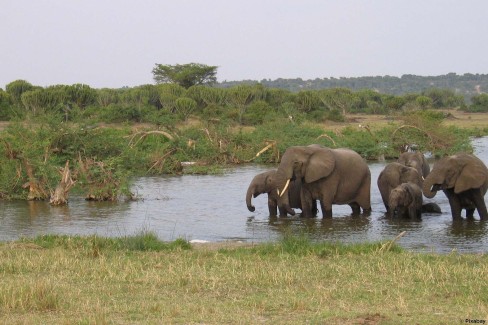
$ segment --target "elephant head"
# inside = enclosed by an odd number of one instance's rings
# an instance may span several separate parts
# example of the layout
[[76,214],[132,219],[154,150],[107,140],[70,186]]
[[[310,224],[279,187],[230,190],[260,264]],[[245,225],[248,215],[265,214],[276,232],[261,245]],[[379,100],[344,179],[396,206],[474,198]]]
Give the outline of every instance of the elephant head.
[[276,174],[276,179],[277,193],[279,197],[280,206],[283,206],[288,214],[295,215],[294,211],[290,206],[288,195],[285,195],[289,188],[290,181],[298,180],[304,183],[310,183],[328,176],[335,169],[335,159],[333,154],[330,149],[317,145],[305,146],[296,146],[288,148],[282,157],[281,161]]
[[423,178],[427,177],[430,172],[430,167],[424,156],[421,152],[405,152],[400,155],[400,156],[397,161],[403,165],[415,168],[418,172]]
[[464,153],[446,157],[436,162],[432,170],[423,183],[423,193],[427,198],[431,198],[435,196],[438,190],[444,190],[451,189],[457,194],[472,189],[480,188],[484,195],[488,186],[488,170],[482,161],[478,158],[472,155]]
[[249,211],[254,212],[255,208],[251,202],[251,197],[255,198],[259,195],[265,193],[269,193],[273,190],[275,190],[275,183],[274,178],[276,174],[275,169],[270,171],[264,172],[256,175],[250,183],[246,195],[246,204]]

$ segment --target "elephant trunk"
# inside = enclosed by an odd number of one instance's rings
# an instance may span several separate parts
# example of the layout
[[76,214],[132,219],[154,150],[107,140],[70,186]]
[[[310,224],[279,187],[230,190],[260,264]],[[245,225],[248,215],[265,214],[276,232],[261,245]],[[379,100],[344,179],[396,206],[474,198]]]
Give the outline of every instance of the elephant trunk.
[[246,195],[246,204],[249,211],[253,212],[255,211],[255,207],[252,205],[251,198],[253,196],[254,190],[254,186],[250,185],[248,189]]
[[289,186],[291,181],[291,177],[286,175],[286,174],[278,172],[277,180],[276,185],[277,183],[277,189],[276,189],[278,196],[278,204],[280,208],[284,209],[287,213],[291,215],[295,215],[295,211],[291,208],[289,200]]
[[435,183],[434,185],[432,174],[430,174],[424,181],[422,190],[425,197],[428,198],[432,198],[436,195],[437,191],[435,188],[437,187]]

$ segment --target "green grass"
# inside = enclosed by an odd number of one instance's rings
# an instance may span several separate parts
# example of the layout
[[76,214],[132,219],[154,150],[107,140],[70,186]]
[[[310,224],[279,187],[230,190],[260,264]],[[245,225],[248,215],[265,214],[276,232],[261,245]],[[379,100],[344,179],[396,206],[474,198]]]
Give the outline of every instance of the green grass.
[[488,260],[486,255],[458,254],[438,255],[407,252],[390,242],[345,245],[338,243],[313,242],[302,236],[288,236],[278,243],[269,243],[236,248],[227,244],[191,247],[189,243],[180,239],[170,243],[160,242],[151,232],[131,237],[119,238],[44,236],[0,245],[0,323],[42,324],[159,324],[163,323],[206,324],[234,323],[325,324],[452,324],[468,318],[488,319]]
[[129,251],[159,251],[177,249],[190,249],[191,245],[183,239],[178,239],[172,242],[164,242],[158,239],[155,233],[148,231],[143,231],[132,236],[112,237],[114,238],[100,237],[95,235],[85,237],[61,235],[42,235],[32,239],[24,238],[19,241],[23,243],[31,243],[37,245],[42,248],[47,248],[62,247],[68,249],[89,249],[91,248],[99,250],[103,249],[107,250],[116,251],[124,250]]

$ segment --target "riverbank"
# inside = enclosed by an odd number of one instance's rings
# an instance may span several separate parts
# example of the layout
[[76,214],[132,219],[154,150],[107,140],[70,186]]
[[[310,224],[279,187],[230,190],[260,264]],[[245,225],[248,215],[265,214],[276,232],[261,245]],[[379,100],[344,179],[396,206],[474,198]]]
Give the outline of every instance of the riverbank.
[[162,244],[151,234],[141,236],[112,239],[93,237],[65,237],[51,236],[0,244],[1,291],[0,296],[0,322],[5,323],[45,323],[114,324],[183,323],[269,323],[292,324],[302,323],[355,324],[451,324],[470,319],[486,320],[488,316],[488,287],[485,280],[488,276],[488,260],[486,255],[460,254],[437,255],[410,253],[388,243],[350,245],[319,243],[314,244],[303,238],[292,237],[273,244],[262,244],[245,247],[211,247],[195,249],[183,240]]

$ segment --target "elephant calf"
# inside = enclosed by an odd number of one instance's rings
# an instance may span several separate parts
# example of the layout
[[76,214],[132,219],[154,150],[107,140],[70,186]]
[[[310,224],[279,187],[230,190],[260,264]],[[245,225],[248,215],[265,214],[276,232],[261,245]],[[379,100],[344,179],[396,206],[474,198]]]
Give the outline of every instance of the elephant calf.
[[[278,194],[276,188],[276,170],[271,170],[259,174],[255,176],[249,185],[246,196],[246,203],[249,211],[254,212],[255,208],[251,202],[251,197],[255,198],[261,194],[268,193],[268,208],[270,216],[277,216],[278,200]],[[302,209],[300,197],[301,185],[300,180],[291,181],[288,194],[288,198],[292,207]],[[287,212],[285,208],[279,207],[279,216],[286,216]],[[314,209],[316,214],[316,203]]]
[[377,185],[379,189],[383,202],[388,214],[390,210],[389,203],[390,194],[392,190],[398,186],[403,183],[414,183],[420,187],[422,184],[422,177],[419,173],[416,168],[404,165],[404,164],[396,162],[388,163],[381,172],[377,180]]
[[423,200],[422,197],[422,191],[420,187],[414,183],[409,182],[400,184],[396,187],[390,192],[388,205],[390,209],[388,214],[392,217],[396,217],[414,219],[421,219],[422,207]]

